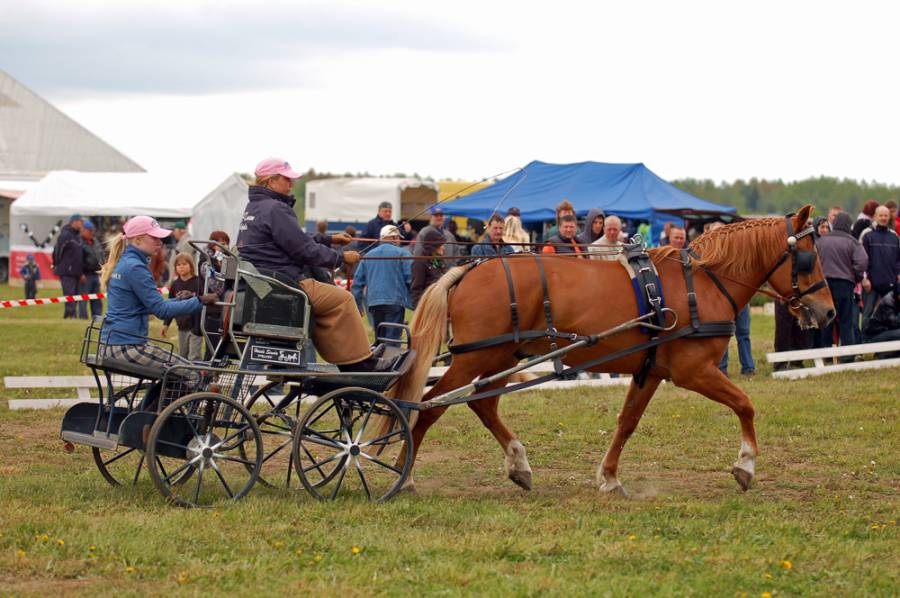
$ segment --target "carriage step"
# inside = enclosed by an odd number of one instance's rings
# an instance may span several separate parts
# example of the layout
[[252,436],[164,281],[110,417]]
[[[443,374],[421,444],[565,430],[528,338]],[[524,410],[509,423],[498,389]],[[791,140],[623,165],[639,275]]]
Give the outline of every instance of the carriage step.
[[118,434],[112,434],[108,435],[101,432],[97,432],[93,434],[89,434],[72,431],[62,431],[61,438],[66,441],[76,444],[85,445],[99,448],[112,450],[118,448]]

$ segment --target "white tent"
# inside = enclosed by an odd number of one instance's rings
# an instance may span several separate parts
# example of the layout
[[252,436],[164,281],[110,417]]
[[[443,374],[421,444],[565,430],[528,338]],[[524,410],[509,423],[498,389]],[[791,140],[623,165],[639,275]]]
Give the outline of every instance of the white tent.
[[37,239],[44,239],[59,220],[66,222],[71,215],[77,213],[86,217],[97,216],[125,217],[142,214],[160,218],[190,220],[189,231],[194,239],[205,239],[214,230],[225,230],[234,241],[247,199],[247,183],[239,176],[233,173],[218,183],[194,177],[183,180],[174,180],[169,176],[146,173],[92,173],[68,171],[56,171],[49,174],[12,203],[10,210],[12,253],[35,251],[35,247],[23,230],[22,225],[26,225]]
[[404,178],[396,177],[370,178],[334,178],[309,181],[306,185],[305,210],[306,228],[313,229],[316,221],[327,220],[331,228],[341,228],[349,224],[359,225],[368,221],[376,215],[379,203],[386,201],[393,205],[393,219],[410,218],[426,207],[436,202],[438,185],[432,181],[409,177]]

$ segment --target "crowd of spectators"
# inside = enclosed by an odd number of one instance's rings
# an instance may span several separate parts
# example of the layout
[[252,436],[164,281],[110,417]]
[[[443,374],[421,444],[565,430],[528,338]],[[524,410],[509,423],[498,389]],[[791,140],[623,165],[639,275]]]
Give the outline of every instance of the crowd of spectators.
[[[891,200],[880,206],[876,200],[868,200],[855,220],[839,206],[832,207],[826,218],[817,218],[813,223],[816,246],[823,272],[835,305],[836,319],[827,327],[808,334],[800,329],[784,307],[776,303],[776,351],[828,347],[836,344],[845,345],[900,339],[900,320],[897,316],[897,294],[900,287],[900,219],[897,215],[897,204]],[[854,361],[852,356],[840,358],[842,362]],[[796,364],[777,364],[775,368],[788,367]]]

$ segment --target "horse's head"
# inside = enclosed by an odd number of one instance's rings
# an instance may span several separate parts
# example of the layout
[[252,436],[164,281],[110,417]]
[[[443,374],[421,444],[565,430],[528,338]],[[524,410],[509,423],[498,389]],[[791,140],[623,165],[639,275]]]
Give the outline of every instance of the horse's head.
[[808,222],[813,209],[812,205],[806,205],[797,214],[785,217],[783,230],[784,240],[784,251],[773,265],[766,278],[770,286],[780,295],[788,300],[788,305],[792,314],[799,319],[801,329],[824,327],[835,317],[835,308],[818,259],[811,227]]

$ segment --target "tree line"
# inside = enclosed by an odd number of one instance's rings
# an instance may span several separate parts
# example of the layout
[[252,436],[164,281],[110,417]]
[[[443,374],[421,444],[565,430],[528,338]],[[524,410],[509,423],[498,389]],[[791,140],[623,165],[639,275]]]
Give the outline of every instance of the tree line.
[[700,198],[717,203],[734,207],[743,215],[783,214],[795,211],[807,203],[816,205],[816,214],[825,215],[830,207],[839,206],[855,217],[867,200],[873,199],[882,204],[889,200],[899,201],[900,197],[900,186],[871,182],[822,176],[786,183],[780,180],[752,179],[716,183],[712,180],[687,178],[671,181],[678,188]]

